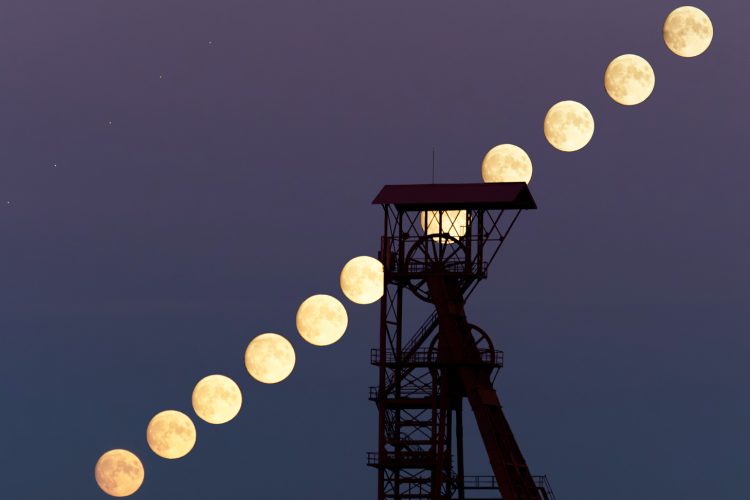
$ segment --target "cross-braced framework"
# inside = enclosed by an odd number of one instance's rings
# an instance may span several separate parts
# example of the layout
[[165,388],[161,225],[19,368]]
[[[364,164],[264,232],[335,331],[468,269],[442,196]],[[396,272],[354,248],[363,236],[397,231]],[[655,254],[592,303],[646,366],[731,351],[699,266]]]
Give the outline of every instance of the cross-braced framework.
[[[378,470],[378,499],[469,499],[473,493],[485,494],[492,491],[506,500],[553,499],[544,477],[532,477],[500,408],[492,383],[503,363],[503,353],[495,348],[491,337],[482,329],[466,320],[462,306],[481,280],[487,278],[487,270],[523,210],[537,208],[525,183],[489,184],[386,186],[374,201],[384,207],[384,229],[379,257],[384,266],[385,292],[381,301],[380,346],[371,352],[371,362],[379,367],[379,386],[370,388],[370,399],[376,402],[379,412],[378,452],[368,453],[368,464]],[[464,472],[462,401],[469,398],[495,476],[466,476]],[[433,311],[412,334],[406,330],[408,316],[405,300],[409,294],[435,307]]]

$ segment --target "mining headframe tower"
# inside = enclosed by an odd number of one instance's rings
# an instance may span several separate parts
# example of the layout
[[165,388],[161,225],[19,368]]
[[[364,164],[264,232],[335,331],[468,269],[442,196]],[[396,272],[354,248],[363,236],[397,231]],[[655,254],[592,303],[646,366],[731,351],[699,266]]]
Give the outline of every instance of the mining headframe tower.
[[[509,500],[555,500],[546,478],[531,474],[504,414],[493,381],[503,362],[503,352],[495,348],[491,337],[478,326],[469,322],[463,307],[480,281],[486,278],[488,269],[521,213],[537,207],[526,183],[516,183],[386,185],[372,202],[384,208],[384,222],[379,257],[384,267],[384,294],[380,302],[380,328],[379,347],[371,350],[371,362],[379,369],[379,385],[370,389],[370,398],[378,407],[378,451],[368,453],[367,461],[378,473],[378,500],[434,500],[487,498]],[[463,398],[468,399],[488,456],[493,476],[469,476],[464,473]],[[431,305],[432,313],[415,329],[406,329],[411,319],[405,299],[410,294]]]

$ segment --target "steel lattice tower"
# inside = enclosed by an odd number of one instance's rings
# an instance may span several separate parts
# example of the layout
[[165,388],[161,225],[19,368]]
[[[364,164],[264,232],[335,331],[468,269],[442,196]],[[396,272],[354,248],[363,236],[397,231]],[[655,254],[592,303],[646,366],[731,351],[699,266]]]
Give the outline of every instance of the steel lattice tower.
[[[372,203],[384,208],[384,229],[379,257],[384,266],[385,293],[380,303],[380,345],[371,351],[371,362],[379,368],[379,386],[370,388],[370,398],[378,405],[378,452],[368,453],[368,464],[378,470],[378,499],[468,499],[466,491],[479,490],[507,500],[549,500],[554,498],[544,476],[532,476],[503,414],[493,381],[503,361],[503,353],[495,348],[489,335],[466,319],[464,304],[479,282],[487,277],[487,269],[522,211],[537,208],[525,182],[524,183],[386,185]],[[468,476],[464,474],[462,401],[465,397],[470,402],[494,476]],[[418,329],[407,331],[405,296],[410,294],[435,307]]]

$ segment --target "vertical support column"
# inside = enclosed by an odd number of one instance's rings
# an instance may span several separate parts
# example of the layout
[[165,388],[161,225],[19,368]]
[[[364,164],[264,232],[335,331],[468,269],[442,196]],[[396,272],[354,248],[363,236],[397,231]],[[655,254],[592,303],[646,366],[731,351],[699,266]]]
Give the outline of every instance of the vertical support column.
[[[380,258],[384,268],[384,293],[380,300],[380,324],[379,357],[378,361],[379,377],[378,398],[381,397],[380,391],[382,391],[386,383],[386,375],[385,356],[388,332],[387,324],[388,312],[390,272],[388,258],[390,252],[389,231],[389,219],[388,208],[384,206],[384,226],[383,237],[381,240],[381,247]],[[382,404],[378,404],[378,460],[382,461],[385,456],[385,408]],[[385,471],[382,466],[378,466],[378,500],[385,500]]]
[[456,426],[455,430],[456,434],[457,473],[458,500],[465,500],[464,478],[463,435],[463,420],[462,416],[463,400],[462,396],[459,400],[456,410]]
[[[397,359],[401,360],[401,353],[403,314],[403,287],[401,283],[397,283],[396,312],[396,335],[394,351],[394,355]],[[402,379],[401,367],[398,363],[392,370],[392,376],[395,383],[394,391],[396,399],[400,399],[402,395],[401,391]],[[393,432],[396,440],[400,442],[401,431],[401,409],[397,407],[394,410],[395,415],[393,425]],[[394,500],[401,500],[401,470],[396,468],[394,476]],[[397,458],[402,452],[402,446],[400,443],[395,448]]]
[[477,248],[477,273],[483,273],[484,263],[484,245],[483,243],[487,238],[485,234],[484,223],[484,211],[480,209],[477,212],[476,223],[477,227],[478,241],[480,242]]
[[437,420],[436,431],[433,435],[434,457],[435,459],[434,468],[432,472],[432,485],[431,498],[435,500],[440,500],[443,498],[442,494],[443,486],[447,482],[445,477],[446,461],[450,461],[449,451],[446,450],[449,446],[446,441],[446,436],[450,436],[451,431],[450,426],[447,421],[447,416],[450,411],[450,403],[449,399],[450,395],[448,375],[444,370],[439,370],[439,378],[438,382],[439,394],[433,395],[434,417]]
[[[395,360],[402,361],[403,313],[403,282],[397,282],[395,340],[393,347]],[[400,442],[401,430],[401,408],[395,408],[394,413],[393,432],[398,443],[395,447],[395,453],[399,463],[401,454],[404,450]],[[399,209],[398,214],[398,219],[399,265],[399,272],[403,273],[404,259],[404,250],[405,244],[404,237],[403,222],[404,214]],[[392,373],[395,386],[395,396],[397,399],[402,397],[401,391],[402,379],[401,367],[400,363],[393,368]],[[401,469],[394,469],[394,500],[401,500]]]
[[472,233],[476,230],[473,220],[474,210],[467,210],[466,213],[465,227],[466,234],[464,239],[464,243],[466,248],[464,271],[467,275],[472,274],[472,254],[472,241],[476,240]]

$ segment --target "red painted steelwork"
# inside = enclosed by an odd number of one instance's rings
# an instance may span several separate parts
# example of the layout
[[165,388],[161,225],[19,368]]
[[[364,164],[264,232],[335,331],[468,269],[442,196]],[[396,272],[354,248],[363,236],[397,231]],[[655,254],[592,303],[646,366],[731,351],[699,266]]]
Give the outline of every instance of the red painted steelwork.
[[[370,389],[370,397],[378,406],[378,451],[368,454],[368,464],[378,470],[378,500],[428,499],[432,500],[465,499],[468,490],[494,491],[507,500],[554,500],[545,478],[531,475],[502,411],[492,382],[502,364],[503,356],[486,332],[466,320],[463,306],[479,282],[487,276],[487,269],[522,211],[537,208],[527,186],[522,183],[492,184],[439,184],[384,187],[373,202],[383,206],[385,217],[379,259],[384,264],[385,292],[381,300],[380,339],[378,348],[373,350],[370,361],[379,368],[379,386]],[[485,445],[494,476],[465,476],[463,454],[463,401],[469,400]],[[425,234],[420,221],[420,211],[435,212],[438,230],[435,234]],[[425,304],[434,311],[415,329],[413,310],[424,310]],[[461,210],[460,216],[444,214],[444,210]]]

